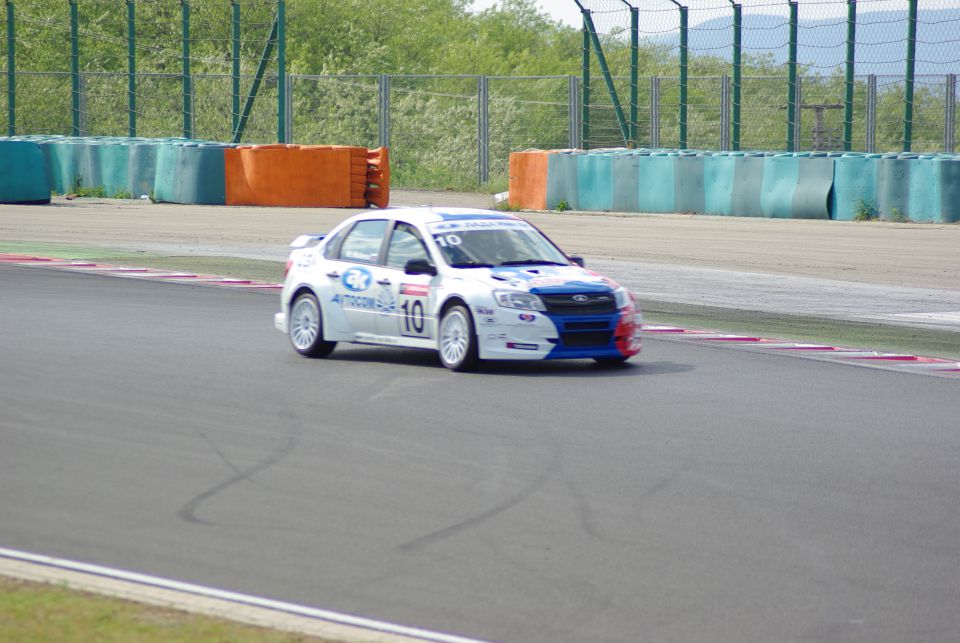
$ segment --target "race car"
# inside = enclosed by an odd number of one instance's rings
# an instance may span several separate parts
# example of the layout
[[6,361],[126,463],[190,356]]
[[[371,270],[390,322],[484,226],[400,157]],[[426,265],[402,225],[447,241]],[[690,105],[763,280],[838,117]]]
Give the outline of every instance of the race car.
[[287,334],[296,353],[316,358],[329,356],[339,341],[436,350],[443,366],[458,372],[475,368],[480,360],[527,360],[591,358],[601,363],[621,363],[640,352],[642,316],[634,295],[614,281],[585,269],[581,257],[568,257],[532,223],[510,213],[464,208],[394,208],[353,215],[327,234],[302,235],[292,242],[281,298],[281,311],[275,315],[275,328]]

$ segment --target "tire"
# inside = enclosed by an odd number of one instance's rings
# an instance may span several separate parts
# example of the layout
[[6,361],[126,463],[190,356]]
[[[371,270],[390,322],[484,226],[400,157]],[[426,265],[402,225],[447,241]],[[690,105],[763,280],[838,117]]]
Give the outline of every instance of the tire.
[[319,304],[315,295],[309,292],[298,295],[291,305],[288,326],[288,336],[295,351],[301,355],[313,358],[321,358],[330,355],[336,346],[336,342],[323,341],[323,335],[322,318]]
[[628,356],[618,356],[616,357],[607,357],[593,358],[598,365],[609,367],[620,365],[625,363],[631,358]]
[[445,311],[439,325],[438,340],[438,351],[441,363],[450,370],[461,372],[473,369],[479,361],[477,339],[471,314],[463,305],[453,305]]

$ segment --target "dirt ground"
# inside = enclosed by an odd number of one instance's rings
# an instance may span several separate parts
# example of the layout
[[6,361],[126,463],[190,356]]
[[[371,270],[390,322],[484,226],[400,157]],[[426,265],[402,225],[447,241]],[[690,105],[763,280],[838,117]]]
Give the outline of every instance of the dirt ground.
[[[600,258],[825,278],[879,284],[960,290],[960,225],[758,219],[688,215],[660,215],[569,213],[522,213],[571,254]],[[293,237],[305,232],[326,232],[354,210],[194,206],[97,199],[66,200],[58,196],[50,206],[0,205],[0,242],[61,243],[126,250],[148,249],[152,247],[205,248],[272,247],[282,251]],[[391,205],[431,205],[491,207],[494,200],[488,195],[435,192],[394,192]]]

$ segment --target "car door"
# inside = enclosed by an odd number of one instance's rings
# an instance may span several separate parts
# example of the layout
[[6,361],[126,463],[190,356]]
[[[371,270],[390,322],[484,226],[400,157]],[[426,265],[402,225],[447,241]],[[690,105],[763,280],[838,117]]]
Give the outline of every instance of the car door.
[[428,339],[434,337],[435,324],[431,314],[434,281],[438,279],[435,275],[424,274],[406,275],[404,268],[410,259],[426,260],[432,265],[436,265],[435,259],[431,256],[418,229],[411,224],[395,220],[387,245],[385,256],[385,266],[377,275],[378,285],[391,292],[391,296],[387,297],[391,305],[391,310],[384,309],[377,319],[378,334],[392,337]]
[[376,319],[382,308],[383,302],[379,298],[383,289],[376,281],[381,278],[377,273],[383,269],[379,264],[384,238],[388,230],[388,221],[384,219],[358,221],[344,237],[334,257],[329,257],[324,270],[333,294],[329,305],[340,309],[353,332],[374,335],[378,333]]

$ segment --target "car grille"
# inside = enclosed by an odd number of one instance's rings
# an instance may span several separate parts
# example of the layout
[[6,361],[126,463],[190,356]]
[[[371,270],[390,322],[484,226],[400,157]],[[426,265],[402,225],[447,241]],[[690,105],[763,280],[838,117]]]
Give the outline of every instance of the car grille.
[[611,293],[586,293],[584,294],[562,294],[540,295],[548,312],[556,314],[573,315],[580,315],[612,313],[616,311],[615,296]]
[[569,348],[592,347],[606,346],[611,342],[612,336],[612,332],[608,330],[600,332],[567,332],[561,333],[561,339],[562,345]]

